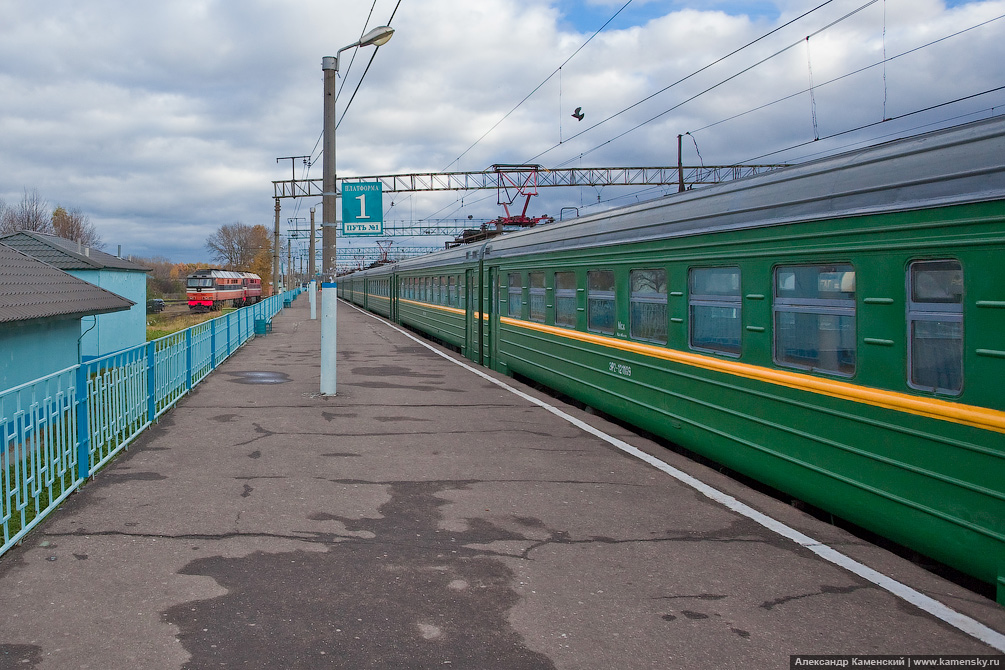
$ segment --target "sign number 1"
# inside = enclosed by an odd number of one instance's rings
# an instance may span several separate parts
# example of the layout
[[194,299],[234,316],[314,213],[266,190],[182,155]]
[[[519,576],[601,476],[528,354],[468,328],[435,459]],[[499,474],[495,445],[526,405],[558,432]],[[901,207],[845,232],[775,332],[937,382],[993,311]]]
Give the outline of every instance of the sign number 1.
[[360,209],[359,213],[356,218],[359,219],[367,219],[371,218],[366,214],[366,195],[362,194],[356,197],[360,204]]
[[381,182],[360,182],[358,183],[343,183],[342,194],[342,212],[343,216],[342,235],[353,236],[383,235],[382,188]]

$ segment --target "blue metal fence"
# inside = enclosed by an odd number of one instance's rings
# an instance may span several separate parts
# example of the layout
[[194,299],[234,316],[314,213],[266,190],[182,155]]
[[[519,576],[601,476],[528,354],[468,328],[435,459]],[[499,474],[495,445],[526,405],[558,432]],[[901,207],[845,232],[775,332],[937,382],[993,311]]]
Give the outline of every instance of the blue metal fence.
[[14,545],[92,475],[128,445],[154,421],[255,334],[255,321],[270,319],[299,294],[296,289],[145,344],[68,368],[0,393],[0,520],[3,532],[0,556]]

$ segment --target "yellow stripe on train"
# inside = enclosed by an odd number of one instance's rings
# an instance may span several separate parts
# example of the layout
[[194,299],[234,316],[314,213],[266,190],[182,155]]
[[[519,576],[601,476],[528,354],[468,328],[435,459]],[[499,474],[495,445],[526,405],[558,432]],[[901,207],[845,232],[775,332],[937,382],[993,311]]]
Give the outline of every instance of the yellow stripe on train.
[[[551,335],[667,361],[850,401],[1001,433],[1005,433],[1005,412],[932,398],[919,397],[897,392],[860,386],[847,382],[816,377],[798,373],[752,365],[691,352],[687,352],[629,341],[508,317],[500,317],[500,323],[510,326],[533,330]],[[401,299],[400,302],[462,315],[466,310]],[[489,316],[474,312],[474,318],[486,320]]]

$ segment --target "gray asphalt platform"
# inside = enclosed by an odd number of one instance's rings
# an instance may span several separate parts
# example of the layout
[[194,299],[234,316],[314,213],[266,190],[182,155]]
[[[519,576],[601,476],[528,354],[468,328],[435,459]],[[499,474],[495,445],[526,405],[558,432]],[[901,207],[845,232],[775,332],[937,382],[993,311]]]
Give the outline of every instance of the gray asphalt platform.
[[[337,397],[319,395],[319,321],[312,321],[306,295],[275,317],[273,332],[244,346],[16,549],[0,559],[0,667],[49,669],[298,668],[789,668],[791,654],[996,654],[1000,651],[724,506],[563,418],[452,362],[379,320],[340,304]],[[588,413],[562,405],[563,412],[670,464],[1001,633],[1005,628],[1003,608],[886,552]],[[487,373],[534,398],[553,400],[495,373]]]

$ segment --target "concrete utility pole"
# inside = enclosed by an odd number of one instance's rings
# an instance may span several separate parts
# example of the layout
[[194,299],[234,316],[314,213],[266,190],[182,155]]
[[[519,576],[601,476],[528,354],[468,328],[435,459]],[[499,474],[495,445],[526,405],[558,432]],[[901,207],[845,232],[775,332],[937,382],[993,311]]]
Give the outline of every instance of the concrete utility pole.
[[316,236],[315,217],[315,207],[310,207],[310,234],[309,249],[308,272],[308,277],[310,281],[314,280],[316,274],[315,263],[316,243],[315,234]]
[[381,26],[370,31],[358,41],[337,51],[335,56],[325,56],[322,60],[322,68],[324,75],[323,180],[322,211],[323,263],[324,278],[322,286],[321,333],[321,371],[320,392],[325,395],[336,395],[337,295],[335,256],[336,246],[336,145],[335,141],[336,113],[335,100],[339,55],[342,51],[359,46],[382,45],[390,39],[394,31],[389,26]]
[[274,240],[273,261],[272,284],[272,294],[277,295],[279,288],[279,280],[280,262],[279,258],[280,232],[280,213],[281,207],[280,200],[277,196],[275,204],[275,217]]
[[337,73],[337,57],[324,57],[322,64],[324,79],[323,140],[322,252],[321,350],[320,355],[321,370],[320,392],[325,395],[336,395],[337,294],[337,287],[335,274],[336,220],[337,201],[336,196],[335,143],[336,112],[335,101]]

